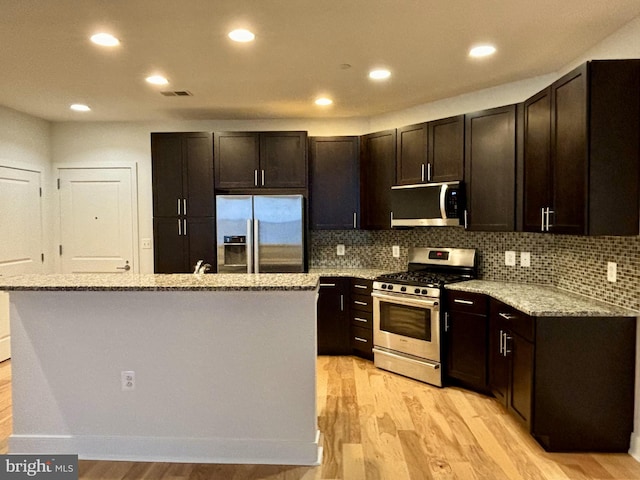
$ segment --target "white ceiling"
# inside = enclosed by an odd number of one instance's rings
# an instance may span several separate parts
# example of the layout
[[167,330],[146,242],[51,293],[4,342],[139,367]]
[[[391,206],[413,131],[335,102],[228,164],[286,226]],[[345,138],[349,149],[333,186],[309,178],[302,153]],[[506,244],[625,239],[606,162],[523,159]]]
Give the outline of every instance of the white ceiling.
[[[106,121],[176,119],[319,118],[368,117],[496,85],[557,71],[640,14],[640,0],[168,0],[0,0],[0,104],[48,120],[101,120]],[[90,34],[108,30],[121,40],[122,46],[108,50],[89,43]],[[483,61],[466,56],[471,45],[489,41],[499,48],[496,55]],[[237,44],[227,40],[227,31],[240,26],[254,30],[257,39],[251,44]],[[373,83],[366,73],[375,66],[387,66],[393,73],[389,81]],[[172,82],[167,87],[151,87],[143,79],[154,72],[163,74]],[[321,109],[312,102],[319,94],[333,97],[335,104]],[[69,111],[70,103],[88,103],[93,109],[88,115]],[[189,90],[193,97],[162,97],[159,90]]]

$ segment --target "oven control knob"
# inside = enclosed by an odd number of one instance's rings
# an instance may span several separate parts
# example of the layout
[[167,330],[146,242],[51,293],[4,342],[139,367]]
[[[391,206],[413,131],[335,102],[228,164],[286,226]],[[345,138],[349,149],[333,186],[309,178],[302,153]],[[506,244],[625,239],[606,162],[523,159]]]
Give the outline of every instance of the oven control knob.
[[422,294],[426,294],[424,295],[428,294],[428,290],[427,289],[423,289],[422,292]]
[[417,287],[414,291],[415,294],[420,294],[420,289],[418,288]]
[[394,287],[392,287],[394,286],[390,284],[387,286],[388,290],[393,290]]
[[387,285],[385,284],[381,284],[381,288],[383,289],[387,289]]
[[404,287],[401,287],[401,292],[406,292],[406,287],[402,286]]

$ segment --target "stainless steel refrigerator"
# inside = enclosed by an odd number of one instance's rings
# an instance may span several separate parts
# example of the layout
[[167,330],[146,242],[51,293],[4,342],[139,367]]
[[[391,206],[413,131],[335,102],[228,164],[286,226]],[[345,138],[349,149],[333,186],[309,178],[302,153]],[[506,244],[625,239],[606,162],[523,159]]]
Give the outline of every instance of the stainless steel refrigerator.
[[304,244],[303,199],[302,195],[217,195],[216,200],[217,246],[217,273],[287,273],[304,271]]

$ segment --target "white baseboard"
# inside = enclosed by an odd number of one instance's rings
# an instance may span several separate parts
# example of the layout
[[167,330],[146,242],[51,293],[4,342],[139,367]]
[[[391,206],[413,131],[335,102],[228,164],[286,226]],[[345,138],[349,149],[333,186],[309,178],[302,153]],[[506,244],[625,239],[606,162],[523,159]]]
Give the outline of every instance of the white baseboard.
[[11,356],[11,352],[10,337],[8,336],[1,339],[0,340],[0,362],[1,362],[10,358]]
[[250,439],[139,437],[116,436],[58,435],[54,436],[38,435],[11,435],[9,439],[9,453],[32,454],[77,454],[80,459],[91,460],[205,463],[262,464],[318,466],[322,457],[322,450],[318,434],[313,442]]
[[640,434],[635,432],[631,434],[631,439],[629,453],[633,458],[640,462]]

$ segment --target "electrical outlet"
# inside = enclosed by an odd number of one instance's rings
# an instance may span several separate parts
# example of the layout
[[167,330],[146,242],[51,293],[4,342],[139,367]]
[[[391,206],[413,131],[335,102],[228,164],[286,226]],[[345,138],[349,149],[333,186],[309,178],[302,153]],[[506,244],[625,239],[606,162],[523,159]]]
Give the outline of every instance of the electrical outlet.
[[337,252],[336,252],[338,256],[344,256],[345,254],[345,245],[341,244],[338,244],[337,247]]
[[505,251],[505,265],[508,266],[515,266],[516,264],[516,252],[514,251]]
[[607,280],[610,282],[616,282],[617,280],[617,263],[613,262],[608,262],[607,265]]
[[129,391],[135,389],[135,371],[121,371],[121,385],[122,391]]
[[520,265],[523,267],[530,267],[531,265],[531,257],[530,252],[521,252],[520,257]]
[[142,250],[143,249],[151,249],[151,239],[149,238],[143,238],[141,241]]
[[400,258],[400,248],[398,245],[394,245],[393,247],[392,245],[392,256],[395,258]]

